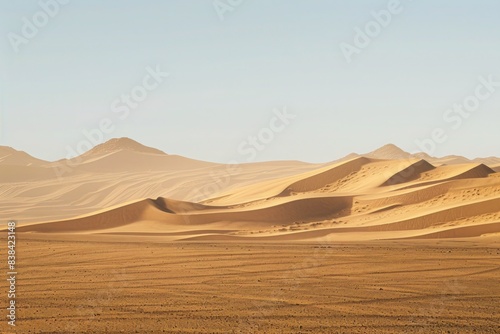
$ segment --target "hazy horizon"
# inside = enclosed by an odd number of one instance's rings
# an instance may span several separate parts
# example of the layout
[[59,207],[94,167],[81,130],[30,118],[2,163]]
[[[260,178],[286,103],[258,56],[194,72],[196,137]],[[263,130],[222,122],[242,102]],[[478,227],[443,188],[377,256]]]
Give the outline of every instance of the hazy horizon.
[[[351,154],[355,154],[364,155],[369,154],[379,149],[392,145],[408,153],[412,154],[419,153],[423,151],[409,152],[398,146],[392,143],[388,143],[379,147],[375,147],[371,150],[362,152],[358,151],[353,151],[343,156],[332,157],[328,158],[324,161],[317,161],[315,162],[295,159],[294,161],[298,161],[308,163],[329,163],[346,157]],[[69,150],[71,157],[75,157],[89,152],[97,146],[105,143],[112,140],[123,139],[129,139],[140,144],[151,148],[158,149],[157,147],[145,145],[138,141],[128,137],[113,137],[102,143],[98,144],[94,146],[90,149],[81,153],[73,148],[70,147]],[[253,160],[246,161],[243,159],[237,160],[235,159],[224,161],[199,160],[209,162],[223,164],[244,163],[261,162],[288,161],[285,159],[281,159],[262,161],[251,161]],[[0,145],[0,147],[10,147],[19,151],[27,153],[31,156],[38,159],[44,160],[48,162],[55,162],[67,158],[62,156],[58,158],[51,160],[47,160],[35,155],[30,152],[25,151],[17,149],[16,147]],[[176,155],[191,159],[195,159],[195,158],[188,156],[180,154],[174,154],[167,151],[162,150],[165,154],[170,155]],[[473,160],[477,158],[489,158],[491,157],[500,158],[496,156],[488,156],[472,157],[461,156],[468,159]],[[434,158],[443,158],[447,156],[434,156]],[[457,156],[452,154],[451,156]]]
[[[299,1],[243,2],[228,9],[216,8],[216,1],[199,2],[171,1],[167,3],[123,1],[119,3],[57,1],[57,8],[43,9],[41,3],[53,3],[57,0],[13,2],[0,0],[0,33],[4,36],[0,44],[0,145],[10,146],[45,160],[53,161],[68,156],[68,147],[75,148],[87,139],[83,131],[93,133],[105,123],[102,141],[117,137],[127,137],[170,154],[223,163],[231,160],[254,161],[297,160],[311,162],[328,162],[353,152],[366,153],[391,142],[407,152],[423,151],[416,143],[426,141],[422,146],[432,148],[432,156],[461,155],[469,158],[499,156],[500,90],[500,72],[494,64],[500,57],[498,10],[500,3],[488,0],[476,2],[458,1],[436,4],[430,1],[318,1],[313,4]],[[127,101],[136,87],[148,87],[134,92],[147,94],[139,100]],[[274,121],[277,112],[284,110],[296,118]],[[23,35],[37,19],[42,21],[30,37]],[[468,104],[473,111],[454,111],[454,105]],[[52,11],[45,24],[42,12]]]

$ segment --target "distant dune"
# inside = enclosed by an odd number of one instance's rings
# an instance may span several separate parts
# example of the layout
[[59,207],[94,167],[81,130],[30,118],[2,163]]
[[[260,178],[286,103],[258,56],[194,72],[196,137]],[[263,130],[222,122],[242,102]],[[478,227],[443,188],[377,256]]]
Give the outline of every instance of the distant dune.
[[47,162],[35,158],[24,152],[16,150],[10,147],[0,146],[0,166],[4,166],[8,165],[13,166],[38,166],[42,165]]
[[[287,161],[229,166],[173,156],[122,137],[105,143],[76,158],[52,163],[40,160],[10,148],[0,148],[0,207],[3,219],[16,219],[21,224],[17,231],[32,233],[138,236],[148,236],[171,240],[193,240],[302,241],[315,240],[330,241],[423,238],[479,238],[483,236],[500,236],[500,159],[492,157],[470,161],[462,157],[434,158],[424,154],[412,155],[391,144],[364,155],[353,154],[334,163],[318,165]],[[57,172],[62,166],[68,170],[59,178]]]
[[461,156],[453,155],[442,157],[434,157],[422,152],[411,154],[392,144],[388,144],[369,153],[361,154],[352,153],[338,161],[347,160],[360,156],[377,159],[391,160],[414,159],[412,158],[425,160],[436,166],[442,165],[474,163],[483,164],[491,166],[500,164],[500,158],[494,157],[478,158],[471,160]]

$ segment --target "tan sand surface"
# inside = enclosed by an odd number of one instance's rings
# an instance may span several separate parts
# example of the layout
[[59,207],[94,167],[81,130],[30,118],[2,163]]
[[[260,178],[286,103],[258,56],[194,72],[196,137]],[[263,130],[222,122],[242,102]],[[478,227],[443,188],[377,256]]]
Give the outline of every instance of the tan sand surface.
[[[422,154],[410,154],[390,144],[364,155],[355,154],[327,164],[309,164],[296,161],[284,161],[230,165],[204,162],[171,155],[122,137],[105,143],[74,159],[47,162],[8,147],[0,147],[0,221],[17,220],[17,333],[500,333],[500,189],[499,158],[469,159],[458,156],[438,158]],[[6,225],[0,227],[0,253],[6,254]],[[2,323],[0,332],[8,331],[6,322]]]
[[[500,329],[498,313],[500,302],[500,260],[499,243],[493,239],[445,241],[398,241],[355,244],[329,243],[216,243],[150,242],[140,237],[88,241],[76,240],[75,235],[25,234],[19,238],[18,319],[17,333],[498,333]],[[2,322],[1,329],[6,330],[6,324]]]
[[[33,233],[63,233],[108,234],[159,233],[176,233],[178,240],[222,240],[248,238],[256,240],[320,240],[325,237],[342,240],[371,240],[422,237],[451,238],[459,232],[460,237],[490,235],[500,236],[500,175],[484,164],[473,163],[435,166],[422,159],[384,160],[362,157],[355,158],[314,168],[297,165],[297,169],[308,168],[306,172],[297,172],[289,176],[263,176],[255,171],[265,167],[260,163],[249,168],[258,175],[255,182],[237,187],[228,185],[226,190],[214,191],[215,197],[196,202],[184,201],[163,197],[147,198],[154,190],[169,189],[167,185],[160,187],[154,186],[162,174],[149,173],[150,183],[138,177],[135,173],[124,175],[99,191],[93,187],[102,187],[104,181],[97,181],[98,185],[86,183],[86,173],[74,187],[52,185],[47,189],[42,188],[24,189],[22,195],[40,200],[44,195],[80,203],[80,212],[94,208],[100,209],[80,216],[68,211],[59,213],[69,218],[37,222],[28,222],[18,230]],[[207,170],[193,169],[192,174],[183,169],[182,178],[202,177]],[[140,185],[133,187],[126,180]],[[54,203],[45,209],[53,209]],[[37,211],[44,208],[35,206]],[[192,188],[181,187],[186,191]]]

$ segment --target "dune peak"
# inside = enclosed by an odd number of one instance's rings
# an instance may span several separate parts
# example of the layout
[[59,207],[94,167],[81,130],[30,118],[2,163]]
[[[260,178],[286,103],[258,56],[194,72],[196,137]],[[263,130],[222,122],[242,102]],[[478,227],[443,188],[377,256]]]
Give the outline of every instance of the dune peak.
[[119,138],[113,138],[103,143],[96,146],[87,152],[82,155],[85,156],[98,156],[107,154],[112,153],[123,150],[137,152],[142,153],[157,154],[166,155],[166,153],[158,149],[146,146],[142,144],[127,137],[123,137]]
[[393,144],[387,144],[365,155],[366,156],[373,158],[380,159],[387,159],[406,158],[411,156],[411,154],[403,150],[397,146]]
[[23,151],[20,151],[8,146],[0,146],[0,165],[17,165],[21,166],[40,165],[46,162],[36,158]]
[[0,146],[0,156],[4,156],[8,155],[18,152],[20,152],[9,146]]

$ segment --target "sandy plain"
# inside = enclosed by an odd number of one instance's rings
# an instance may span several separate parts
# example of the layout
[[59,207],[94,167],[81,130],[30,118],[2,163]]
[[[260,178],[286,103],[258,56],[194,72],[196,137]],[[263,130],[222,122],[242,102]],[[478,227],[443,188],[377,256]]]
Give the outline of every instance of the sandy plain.
[[18,333],[498,333],[500,329],[499,307],[500,303],[500,254],[498,242],[493,240],[469,241],[405,241],[329,244],[303,243],[204,243],[90,240],[82,241],[63,236],[37,238],[29,236],[21,238],[18,246],[20,259],[18,283]]

